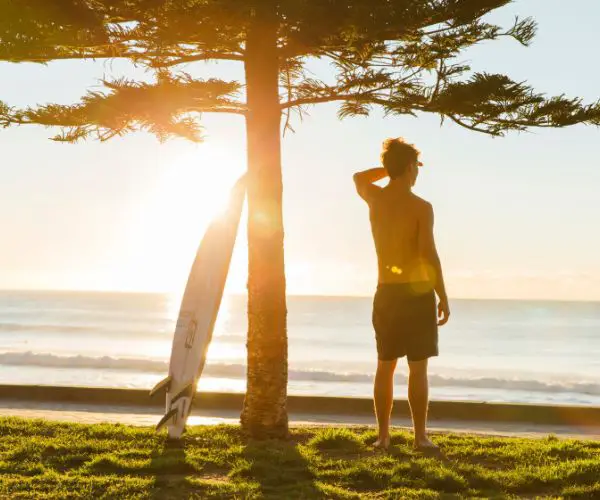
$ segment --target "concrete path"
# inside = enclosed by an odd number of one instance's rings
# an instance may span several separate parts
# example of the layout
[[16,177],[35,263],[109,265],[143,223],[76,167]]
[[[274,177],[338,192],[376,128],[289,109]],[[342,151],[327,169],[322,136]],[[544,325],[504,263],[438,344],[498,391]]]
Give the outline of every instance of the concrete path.
[[[75,422],[90,424],[106,422],[143,426],[154,426],[162,415],[158,409],[135,406],[118,406],[60,403],[52,403],[17,401],[0,401],[0,416],[15,416],[27,418],[41,418],[49,420]],[[600,441],[600,427],[583,427],[548,425],[540,425],[521,423],[460,421],[452,420],[435,420],[429,423],[433,432],[455,432],[491,435],[530,437],[542,438],[550,434],[565,438],[591,439]],[[312,425],[318,426],[329,425],[345,425],[374,426],[374,417],[346,415],[335,416],[299,413],[290,413],[290,422],[292,426]],[[230,410],[203,410],[196,408],[189,420],[190,425],[236,424],[240,421],[238,413]],[[411,423],[408,419],[394,418],[393,425],[399,427],[410,427]]]

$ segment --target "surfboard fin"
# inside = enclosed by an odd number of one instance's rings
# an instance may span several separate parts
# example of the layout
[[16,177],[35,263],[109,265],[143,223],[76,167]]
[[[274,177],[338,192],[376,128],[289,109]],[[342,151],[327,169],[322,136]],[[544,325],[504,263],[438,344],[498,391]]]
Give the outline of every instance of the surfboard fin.
[[155,395],[157,393],[162,390],[168,391],[169,390],[172,379],[172,378],[169,374],[169,376],[157,383],[154,387],[150,392],[149,396],[151,397]]
[[180,398],[185,397],[190,397],[190,399],[193,395],[194,387],[194,383],[190,383],[173,396],[171,400],[171,405],[175,404]]
[[177,415],[179,409],[175,408],[174,408],[165,414],[156,426],[156,431],[158,431]]

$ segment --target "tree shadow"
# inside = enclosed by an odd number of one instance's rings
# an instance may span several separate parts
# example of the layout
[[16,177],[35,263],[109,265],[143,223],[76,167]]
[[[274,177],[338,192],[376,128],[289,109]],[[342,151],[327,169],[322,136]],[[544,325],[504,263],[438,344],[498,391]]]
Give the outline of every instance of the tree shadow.
[[186,461],[185,440],[173,440],[165,439],[163,447],[153,452],[151,458],[149,470],[155,481],[151,493],[151,498],[158,499],[180,498],[182,491],[186,490],[187,476],[195,472]]
[[267,498],[306,499],[324,498],[323,492],[314,484],[316,479],[306,459],[298,449],[298,444],[295,440],[279,441],[275,440],[255,441],[249,440],[246,445],[242,454],[248,465],[246,469],[239,472],[244,478],[250,481],[256,481],[260,486],[260,491],[263,497]]
[[448,464],[452,461],[449,459],[441,448],[434,448],[432,449],[428,449],[414,450],[413,452],[414,456],[435,459],[443,463]]

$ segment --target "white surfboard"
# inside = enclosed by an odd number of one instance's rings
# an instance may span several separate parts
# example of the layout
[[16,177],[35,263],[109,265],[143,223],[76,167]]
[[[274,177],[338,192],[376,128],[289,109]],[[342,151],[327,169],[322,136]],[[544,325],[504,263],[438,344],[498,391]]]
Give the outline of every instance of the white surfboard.
[[157,384],[151,391],[151,395],[162,390],[166,391],[166,413],[157,426],[158,431],[166,424],[170,438],[179,438],[184,430],[196,390],[197,382],[205,365],[206,355],[211,339],[229,269],[246,192],[244,176],[233,187],[227,210],[212,221],[205,233],[192,266],[181,304],[173,340],[168,377]]

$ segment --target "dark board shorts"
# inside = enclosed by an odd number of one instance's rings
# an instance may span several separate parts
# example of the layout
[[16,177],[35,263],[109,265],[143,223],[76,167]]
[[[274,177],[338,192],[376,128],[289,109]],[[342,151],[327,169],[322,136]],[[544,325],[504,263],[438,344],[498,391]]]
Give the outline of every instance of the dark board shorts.
[[372,319],[376,337],[378,360],[389,361],[406,356],[409,361],[421,361],[438,355],[438,332],[435,295],[433,290],[425,284],[405,283],[395,283],[391,284],[379,284],[374,298]]

